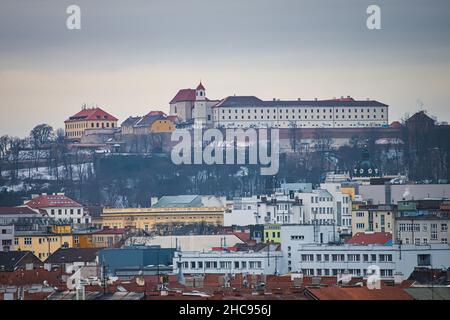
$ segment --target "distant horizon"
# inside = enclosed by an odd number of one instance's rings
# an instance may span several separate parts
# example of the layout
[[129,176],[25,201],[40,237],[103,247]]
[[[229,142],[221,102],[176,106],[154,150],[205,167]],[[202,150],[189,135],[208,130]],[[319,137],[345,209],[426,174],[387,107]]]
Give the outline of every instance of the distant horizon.
[[369,30],[366,25],[368,6],[374,3],[369,0],[349,0],[339,3],[333,0],[248,0],[244,1],[176,0],[135,0],[132,5],[118,0],[76,1],[81,10],[81,30],[70,30],[66,28],[67,6],[74,4],[68,0],[49,0],[27,3],[5,0],[0,6],[0,135],[27,136],[36,124],[47,123],[55,129],[64,128],[64,120],[81,109],[82,103],[98,105],[122,121],[131,116],[143,115],[154,109],[169,113],[169,100],[182,88],[195,88],[201,79],[210,99],[220,99],[232,95],[252,95],[264,100],[328,99],[349,95],[358,100],[373,99],[389,105],[389,122],[396,121],[423,109],[442,122],[450,122],[450,18],[450,0],[434,0],[432,5],[419,0],[377,1],[381,11],[381,30]]

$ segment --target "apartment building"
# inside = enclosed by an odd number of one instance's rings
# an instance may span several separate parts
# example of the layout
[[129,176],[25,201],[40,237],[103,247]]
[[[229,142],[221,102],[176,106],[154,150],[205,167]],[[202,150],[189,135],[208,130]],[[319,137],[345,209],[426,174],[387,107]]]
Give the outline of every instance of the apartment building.
[[175,253],[173,260],[173,271],[175,274],[182,273],[182,274],[201,275],[210,273],[213,274],[237,274],[241,273],[250,274],[279,274],[281,271],[281,261],[283,255],[281,251],[265,251],[257,252],[247,251],[229,252],[225,251],[209,252],[194,252],[184,251]]
[[440,244],[424,246],[406,245],[340,245],[318,244],[298,244],[293,240],[288,239],[282,242],[282,251],[285,253],[282,268],[283,272],[301,272],[305,275],[318,276],[335,276],[343,274],[347,272],[352,275],[366,277],[375,269],[379,270],[379,274],[382,279],[393,279],[396,272],[400,272],[407,278],[413,271],[415,267],[440,268],[448,268],[450,265],[450,248],[448,244]]
[[392,205],[360,205],[352,211],[352,228],[353,234],[360,232],[386,232],[393,233],[394,227],[394,219],[396,210],[396,206]]
[[31,200],[25,201],[24,204],[44,216],[47,216],[56,220],[62,221],[74,224],[88,224],[91,222],[91,218],[88,214],[84,212],[84,207],[74,200],[68,197],[63,193],[48,194],[44,193],[40,195],[32,195]]

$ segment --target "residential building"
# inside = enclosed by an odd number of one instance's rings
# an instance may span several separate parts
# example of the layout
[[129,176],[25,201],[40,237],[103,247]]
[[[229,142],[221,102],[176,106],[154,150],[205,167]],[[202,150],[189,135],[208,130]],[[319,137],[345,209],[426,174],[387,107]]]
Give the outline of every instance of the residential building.
[[60,267],[65,270],[69,274],[76,269],[80,267],[87,266],[97,266],[98,264],[97,254],[100,249],[96,248],[60,248],[53,253],[45,260],[45,264]]
[[277,224],[265,224],[264,227],[264,238],[265,242],[269,242],[280,243],[281,241],[281,225]]
[[17,221],[21,219],[25,219],[41,217],[40,213],[35,211],[28,207],[24,206],[19,206],[21,207],[0,207],[0,225],[7,225],[16,223]]
[[172,121],[173,117],[168,117],[164,112],[160,111],[151,111],[146,115],[142,117],[130,117],[125,120],[121,125],[122,133],[123,135],[132,134],[138,134],[136,135],[155,133],[166,133],[171,132],[175,130],[175,123]]
[[73,240],[70,225],[63,225],[61,226],[52,226],[46,231],[15,231],[14,240],[14,250],[19,251],[30,251],[43,262],[54,252],[60,248],[65,247],[73,247]]
[[103,229],[92,233],[91,242],[93,248],[110,248],[115,247],[121,244],[125,241],[125,237],[126,231],[124,228],[109,228],[107,227]]
[[320,188],[328,191],[332,195],[333,199],[333,210],[335,213],[335,218],[337,226],[338,231],[344,234],[351,234],[352,230],[352,190],[354,193],[354,188],[342,188],[340,183],[320,183]]
[[[372,272],[370,270],[379,269],[380,279],[394,279],[395,273],[401,273],[404,277],[408,277],[413,271],[415,267],[429,267],[439,266],[447,268],[450,267],[450,248],[448,244],[440,244],[424,246],[406,245],[349,245],[305,244],[297,244],[294,240],[286,239],[286,241],[282,241],[282,252],[291,253],[290,257],[287,254],[283,260],[283,272],[301,272],[305,275],[318,276],[334,276],[341,275],[347,272],[353,276],[363,277],[366,278]],[[289,252],[288,247],[291,248]]]
[[394,229],[394,219],[396,210],[396,206],[392,205],[361,205],[356,209],[352,211],[352,229],[354,234],[360,232],[365,232],[369,231],[374,232],[387,232],[392,233]]
[[279,224],[302,223],[306,222],[306,218],[303,209],[303,205],[299,197],[292,192],[287,192],[283,189],[282,191],[278,191],[274,194],[270,196],[260,196],[257,205],[257,209],[256,224]]
[[280,268],[283,255],[281,251],[271,251],[267,252],[263,251],[259,252],[245,251],[232,252],[226,251],[200,252],[192,252],[185,251],[181,252],[176,252],[173,261],[173,272],[177,274],[203,275],[204,274],[238,274],[242,273],[249,274],[279,274],[281,270]]
[[355,100],[350,97],[338,99],[326,100],[311,100],[281,101],[277,98],[272,101],[264,101],[254,96],[229,96],[213,106],[213,116],[214,126],[220,128],[341,128],[364,127],[382,127],[388,125],[388,105],[372,100]]
[[398,202],[398,208],[395,219],[395,238],[398,243],[407,244],[426,245],[440,243],[447,244],[450,237],[449,229],[450,213],[444,209],[449,200],[445,198],[428,198],[417,200],[403,200]]
[[233,198],[231,208],[224,213],[224,226],[243,226],[255,224],[257,220],[257,207],[260,196],[253,196],[251,197]]
[[64,193],[48,194],[44,193],[40,195],[32,195],[31,200],[25,201],[25,205],[40,213],[42,215],[58,220],[74,224],[89,224],[91,220],[90,216],[84,212],[84,209],[82,205],[68,197]]
[[6,252],[12,250],[13,246],[14,236],[14,225],[4,225],[0,224],[0,252]]
[[449,243],[450,235],[450,216],[422,215],[415,216],[409,216],[397,217],[395,220],[395,225],[396,239],[397,243],[406,244],[411,244],[428,246],[430,244],[438,244],[440,243],[445,244]]
[[42,267],[42,263],[32,252],[28,251],[10,251],[6,252],[0,252],[0,271],[5,272],[12,272],[18,269],[30,270],[31,269]]
[[117,128],[117,123],[118,119],[101,109],[97,107],[93,108],[86,108],[86,106],[83,106],[82,110],[74,115],[69,117],[65,122],[65,136],[67,140],[80,140],[84,134],[85,130],[100,129]]

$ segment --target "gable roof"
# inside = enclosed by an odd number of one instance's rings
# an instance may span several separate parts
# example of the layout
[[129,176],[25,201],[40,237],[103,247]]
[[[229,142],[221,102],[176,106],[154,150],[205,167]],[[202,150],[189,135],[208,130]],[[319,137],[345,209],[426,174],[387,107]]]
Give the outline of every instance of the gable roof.
[[100,108],[96,107],[97,108],[89,108],[83,109],[74,115],[64,122],[66,122],[84,120],[100,120],[117,121],[118,119],[106,112]]
[[181,89],[169,103],[171,104],[183,101],[195,101],[196,99],[196,90],[194,89]]
[[136,116],[138,117],[130,117],[132,116],[128,117],[124,122],[122,122],[121,126],[133,126],[143,117]]
[[30,208],[31,207],[23,206],[21,207],[0,207],[0,215],[5,215],[9,214],[14,215],[20,214],[23,215],[37,215],[38,213]]
[[420,112],[417,112],[405,121],[407,122],[405,123],[416,122],[427,122],[432,123],[436,122],[423,111],[418,111]]
[[26,257],[29,255],[33,255],[37,262],[37,257],[35,257],[31,251],[9,251],[7,252],[0,252],[0,269],[9,270],[13,270],[18,266],[20,266],[20,262]]
[[54,207],[83,207],[82,205],[64,195],[43,195],[36,197],[24,204],[34,209]]
[[97,254],[100,248],[60,248],[52,254],[46,259],[45,263],[52,263],[57,264],[75,262],[96,262]]
[[161,111],[152,111],[147,114],[148,115],[143,116],[140,120],[135,123],[134,126],[139,127],[146,126],[144,127],[151,126],[155,121],[159,120],[168,118],[164,115],[166,114]]
[[389,233],[385,232],[376,232],[370,233],[358,232],[351,238],[347,241],[347,244],[354,244],[365,245],[374,244],[385,245],[391,241],[393,236]]
[[278,100],[268,101],[264,101],[254,96],[229,96],[218,103],[213,107],[233,107],[237,106],[252,107],[269,107],[288,106],[286,107],[294,106],[317,107],[364,107],[385,106],[389,106],[374,100],[355,100],[351,98],[344,99],[322,100],[299,100],[287,101],[289,100],[282,101]]

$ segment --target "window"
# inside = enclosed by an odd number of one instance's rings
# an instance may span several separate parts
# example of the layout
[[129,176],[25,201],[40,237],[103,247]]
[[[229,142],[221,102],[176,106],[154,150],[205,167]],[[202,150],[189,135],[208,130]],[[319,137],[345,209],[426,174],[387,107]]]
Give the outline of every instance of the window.
[[448,231],[448,224],[447,223],[443,223],[442,225],[441,223],[441,232],[445,232]]
[[418,266],[430,266],[431,264],[431,258],[430,254],[420,254],[417,256],[418,262]]
[[32,239],[31,237],[28,237],[24,238],[24,244],[27,245],[31,245],[32,243]]

